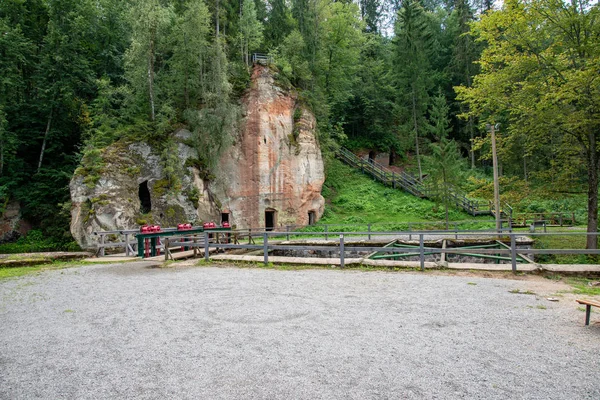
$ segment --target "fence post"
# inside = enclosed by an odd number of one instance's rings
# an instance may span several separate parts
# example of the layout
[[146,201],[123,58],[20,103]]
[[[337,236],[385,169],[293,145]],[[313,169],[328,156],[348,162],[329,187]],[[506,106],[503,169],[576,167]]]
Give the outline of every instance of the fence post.
[[412,234],[409,233],[412,231],[412,224],[410,223],[408,223],[409,239],[410,240],[412,240]]
[[395,174],[393,170],[392,173],[392,185],[395,190],[396,187],[396,183]]
[[368,226],[368,232],[369,232],[368,236],[368,240],[371,240],[371,223],[369,223]]
[[105,241],[104,242],[105,236],[105,235],[101,233],[100,236],[100,242],[102,246],[100,250],[100,256],[105,256],[105,249],[103,245],[104,245]]
[[458,224],[456,223],[454,224],[455,232],[455,239],[458,240]]
[[248,244],[251,244],[252,233],[252,229],[250,227],[249,229],[249,233]]
[[267,232],[264,232],[263,235],[263,246],[264,260],[264,264],[267,265],[268,265],[268,236]]
[[204,235],[204,245],[205,257],[205,261],[209,261],[209,239],[208,234],[205,230]]
[[169,239],[167,236],[164,241],[165,249],[165,261],[168,261],[169,259],[170,252],[169,249]]
[[344,252],[345,254],[344,235],[342,234],[340,234],[340,264],[341,268],[344,268],[345,264],[345,260],[344,257],[345,257]]
[[425,269],[424,262],[424,236],[423,234],[419,234],[419,241],[420,261],[420,266],[422,271],[426,270]]
[[328,240],[328,225],[325,225],[325,240]]
[[290,240],[290,236],[289,234],[290,230],[290,226],[288,226],[290,225],[286,226],[286,240],[288,241]]
[[513,233],[509,233],[511,242],[511,256],[512,268],[512,272],[515,273],[517,272],[516,255],[516,241],[515,234]]
[[129,246],[129,234],[125,233],[125,252],[126,256],[128,256],[130,255]]

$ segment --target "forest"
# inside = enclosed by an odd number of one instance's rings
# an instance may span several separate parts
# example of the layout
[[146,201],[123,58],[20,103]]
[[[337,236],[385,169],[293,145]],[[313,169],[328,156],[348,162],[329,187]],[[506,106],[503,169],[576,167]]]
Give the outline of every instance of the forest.
[[[15,200],[20,202],[23,217],[57,240],[69,241],[69,179],[78,172],[93,182],[102,166],[102,149],[119,140],[145,140],[159,147],[167,175],[173,156],[171,134],[183,125],[193,132],[206,176],[210,176],[211,163],[234,137],[240,118],[240,98],[249,85],[252,53],[269,54],[281,86],[297,88],[299,99],[316,114],[320,144],[327,158],[335,146],[389,152],[395,164],[431,181],[460,186],[474,197],[491,198],[491,151],[487,127],[496,125],[503,200],[520,205],[527,197],[567,199],[570,195],[582,195],[589,232],[597,232],[600,119],[600,29],[598,3],[587,0],[505,0],[503,4],[486,0],[206,0],[3,0],[0,4],[0,208]],[[169,184],[176,191],[178,178],[172,176]],[[573,207],[567,200],[556,207]],[[587,247],[597,247],[593,237]]]

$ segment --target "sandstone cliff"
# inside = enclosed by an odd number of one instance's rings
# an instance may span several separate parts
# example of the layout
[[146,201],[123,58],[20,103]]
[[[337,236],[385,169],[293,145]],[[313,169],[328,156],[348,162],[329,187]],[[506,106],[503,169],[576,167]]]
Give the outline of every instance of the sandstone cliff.
[[223,212],[230,212],[232,221],[240,227],[284,227],[288,225],[305,225],[321,217],[324,210],[324,200],[321,195],[324,173],[320,149],[315,136],[315,118],[309,111],[298,105],[296,97],[278,87],[267,67],[258,65],[254,68],[251,88],[243,99],[246,109],[242,135],[234,146],[221,159],[214,190],[223,207]]
[[192,133],[183,129],[173,134],[177,145],[177,169],[181,178],[181,186],[176,190],[168,189],[164,168],[157,150],[146,143],[115,143],[102,151],[103,165],[99,178],[90,181],[81,170],[72,177],[70,186],[72,205],[71,233],[83,248],[92,248],[97,240],[92,231],[137,229],[141,223],[155,223],[165,226],[173,226],[178,223],[227,220],[238,228],[259,227],[284,227],[288,225],[304,225],[319,219],[323,212],[324,200],[320,193],[324,178],[323,164],[315,132],[315,120],[313,115],[298,104],[295,95],[278,87],[267,67],[256,65],[253,71],[251,87],[243,98],[244,117],[234,144],[222,154],[210,181],[202,179],[198,170],[188,160],[198,159],[197,151],[185,144]]

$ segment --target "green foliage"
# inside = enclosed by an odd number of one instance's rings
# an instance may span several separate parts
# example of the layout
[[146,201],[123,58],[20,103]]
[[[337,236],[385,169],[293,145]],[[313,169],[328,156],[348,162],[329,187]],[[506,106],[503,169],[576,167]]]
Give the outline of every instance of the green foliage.
[[274,59],[279,69],[284,76],[287,77],[294,86],[302,88],[306,88],[311,78],[311,74],[308,62],[303,56],[306,50],[306,45],[303,37],[298,30],[293,30],[289,35],[285,37],[281,46],[277,49],[272,50],[270,54]]
[[273,0],[268,3],[272,6],[271,7],[265,29],[265,36],[266,48],[271,50],[277,47],[292,30],[295,23],[287,4],[285,0]]
[[[596,80],[600,72],[600,49],[596,39],[600,33],[599,6],[593,2],[566,3],[560,0],[544,2],[526,2],[512,0],[506,2],[500,11],[486,14],[472,29],[487,46],[481,57],[481,74],[475,77],[472,87],[461,86],[456,89],[460,98],[470,106],[470,115],[483,117],[491,123],[501,121],[507,123],[505,143],[515,146],[518,142],[525,165],[531,154],[537,156],[533,167],[553,171],[566,165],[585,165],[588,173],[588,230],[597,232],[598,170],[597,144],[600,128],[596,111],[591,111],[600,100],[600,91]],[[598,243],[591,239],[587,247],[596,248]],[[567,162],[552,162],[561,157]]]
[[247,66],[249,65],[250,59],[250,53],[258,48],[262,42],[263,38],[263,26],[257,19],[256,6],[254,0],[243,0],[241,14],[240,13],[239,32],[239,39],[242,57]]
[[[68,203],[68,182],[75,168],[89,186],[95,185],[105,166],[120,156],[106,151],[119,143],[146,141],[159,150],[165,175],[163,194],[180,186],[171,134],[182,126],[194,132],[190,144],[199,152],[198,160],[191,161],[204,179],[213,179],[216,160],[235,139],[240,115],[239,100],[250,84],[249,57],[253,51],[270,52],[276,63],[275,83],[285,90],[296,90],[303,107],[311,109],[317,118],[318,138],[325,158],[343,142],[349,147],[390,152],[394,162],[408,170],[424,169],[434,181],[447,163],[446,155],[475,149],[482,159],[471,162],[488,165],[489,145],[486,139],[476,140],[484,120],[492,116],[503,125],[498,135],[499,155],[503,169],[502,196],[521,210],[568,208],[583,216],[581,195],[574,194],[593,181],[594,161],[585,158],[597,132],[598,74],[598,5],[587,1],[576,3],[506,1],[500,11],[481,14],[466,1],[447,2],[409,0],[394,4],[373,0],[355,2],[324,0],[264,1],[143,0],[21,0],[0,2],[0,205],[11,199],[20,201],[25,218],[60,241],[68,236],[68,214],[58,205]],[[365,219],[362,213],[372,212],[375,190],[341,194],[325,217],[356,221]],[[489,169],[472,170],[470,181],[464,169],[457,173],[457,182],[482,198],[490,197]],[[389,206],[427,219],[441,217],[441,206],[421,207],[407,199]],[[449,123],[447,141],[433,128],[441,119],[435,110],[435,92],[446,98],[445,121]],[[393,35],[380,33],[388,15],[398,11]],[[335,177],[329,177],[324,192],[329,198],[345,188],[336,186]],[[451,86],[465,86],[459,90],[462,103],[457,103]],[[336,216],[345,205],[354,210],[352,214]],[[136,176],[136,166],[128,166],[126,173]],[[457,113],[469,117],[459,122]]]
[[437,141],[430,144],[432,154],[429,158],[430,169],[430,174],[428,181],[434,188],[437,193],[437,198],[443,202],[445,209],[447,224],[449,220],[448,208],[454,189],[458,184],[461,171],[463,164],[462,159],[455,141],[449,140],[448,135],[450,131],[448,117],[449,108],[446,103],[445,98],[440,94],[432,99],[430,114],[432,123],[428,125],[428,129]]
[[80,251],[79,247],[73,240],[67,240],[57,241],[56,239],[45,234],[40,230],[30,230],[27,235],[20,237],[15,243],[10,243],[0,244],[0,254],[30,253],[52,251]]
[[[165,143],[163,151],[161,153],[161,162],[163,170],[164,180],[164,184],[162,188],[163,192],[167,190],[170,195],[176,195],[181,189],[181,179],[183,172],[179,166],[179,156],[177,144],[172,140],[170,140]],[[155,185],[155,191],[160,190],[157,188],[158,184],[158,180]]]
[[414,136],[415,150],[418,167],[419,180],[422,176],[420,143],[424,133],[424,120],[429,98],[428,89],[431,85],[432,70],[431,65],[431,57],[434,43],[433,33],[429,22],[428,15],[417,0],[407,0],[402,2],[395,28],[396,84],[400,101],[398,105],[398,111],[402,123],[401,134]]
[[[394,223],[428,221],[438,221],[444,219],[445,215],[444,209],[432,201],[420,199],[396,189],[386,187],[344,165],[336,159],[328,161],[326,171],[326,179],[322,193],[329,203],[325,206],[327,211],[319,222],[320,224],[341,223]],[[449,210],[451,220],[461,220],[470,218],[467,214],[454,210]]]

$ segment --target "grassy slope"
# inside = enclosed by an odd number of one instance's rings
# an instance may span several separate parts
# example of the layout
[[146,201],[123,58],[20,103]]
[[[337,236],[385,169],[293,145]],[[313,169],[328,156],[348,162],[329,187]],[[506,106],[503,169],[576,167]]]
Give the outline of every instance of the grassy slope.
[[[374,223],[397,223],[435,221],[441,221],[445,219],[444,207],[431,201],[417,198],[400,190],[387,187],[334,159],[329,161],[326,168],[326,179],[323,190],[323,195],[327,201],[323,218],[318,222],[322,224],[351,224]],[[450,221],[474,220],[469,214],[450,208]],[[491,216],[479,219],[489,220]]]

